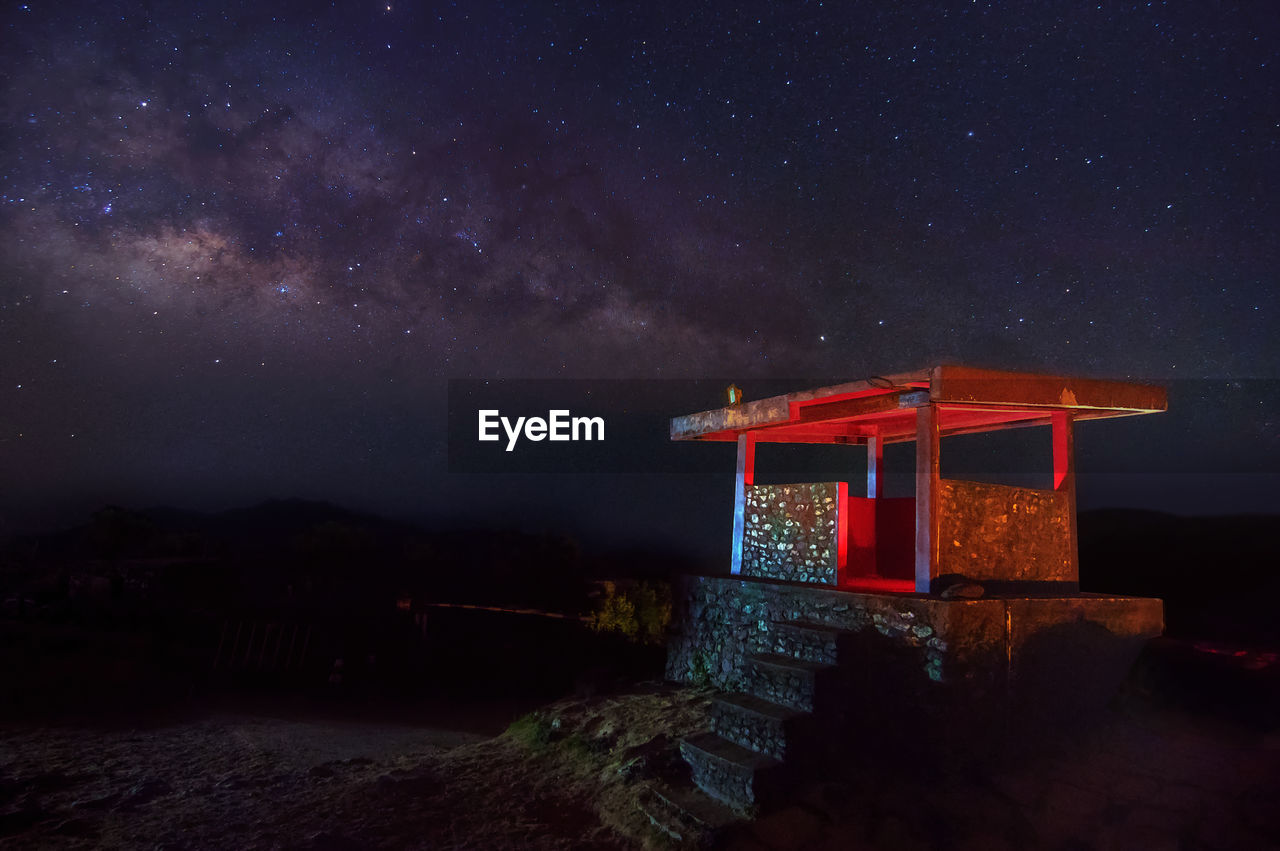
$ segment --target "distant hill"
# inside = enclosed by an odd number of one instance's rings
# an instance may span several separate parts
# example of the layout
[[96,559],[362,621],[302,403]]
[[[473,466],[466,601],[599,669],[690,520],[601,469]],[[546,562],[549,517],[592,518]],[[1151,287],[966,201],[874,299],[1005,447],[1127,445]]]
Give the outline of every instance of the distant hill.
[[201,558],[237,572],[246,597],[271,598],[293,593],[290,588],[323,588],[334,601],[374,596],[390,599],[400,594],[434,601],[513,604],[576,612],[586,602],[582,560],[576,542],[567,536],[496,529],[451,529],[427,531],[410,524],[349,510],[329,503],[300,500],[273,500],[249,507],[205,514],[164,507],[137,511],[110,505],[98,510],[87,523],[62,531],[16,538],[0,549],[0,568],[19,579],[0,583],[21,585],[27,566],[43,569],[66,565]]
[[[162,507],[136,511],[111,506],[98,510],[86,524],[58,532],[17,538],[0,548],[0,565],[45,564],[115,558],[202,558],[255,566],[260,576],[316,576],[317,572],[344,576],[335,586],[363,589],[380,583],[442,601],[534,604],[567,610],[582,604],[582,583],[586,576],[656,578],[708,568],[678,552],[626,549],[584,556],[570,536],[501,530],[420,525],[356,512],[330,503],[301,500],[277,500],[211,514]],[[1079,520],[1081,586],[1084,591],[1160,597],[1166,603],[1167,632],[1176,636],[1235,640],[1280,647],[1280,518],[1267,515],[1188,517],[1141,510],[1104,510],[1081,513]]]
[[266,501],[257,505],[209,513],[166,507],[137,510],[108,505],[96,511],[87,523],[58,531],[16,537],[4,546],[4,551],[12,555],[34,554],[40,558],[143,557],[193,555],[192,548],[209,555],[270,552],[291,548],[299,537],[329,523],[363,530],[378,537],[400,537],[416,532],[412,526],[344,508],[327,502],[294,499]]

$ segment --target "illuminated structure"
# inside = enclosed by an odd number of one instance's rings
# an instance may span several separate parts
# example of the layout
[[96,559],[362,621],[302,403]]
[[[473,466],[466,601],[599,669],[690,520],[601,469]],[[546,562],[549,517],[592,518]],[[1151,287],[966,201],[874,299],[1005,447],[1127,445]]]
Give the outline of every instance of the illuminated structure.
[[[1080,421],[1165,411],[1166,392],[1150,385],[946,366],[740,403],[671,420],[671,439],[736,442],[738,448],[730,575],[682,577],[675,590],[677,634],[669,647],[668,678],[717,686],[710,733],[682,741],[681,749],[701,789],[740,810],[766,801],[780,774],[851,745],[851,731],[874,723],[881,739],[908,730],[907,740],[947,748],[945,731],[961,728],[969,742],[1004,735],[1013,718],[1031,723],[1055,714],[1067,716],[1106,703],[1144,642],[1164,628],[1160,600],[1080,593],[1076,537],[1074,427]],[[1033,426],[1051,429],[1050,488],[1029,488],[943,478],[939,466],[942,437]],[[866,448],[866,491],[838,481],[756,485],[755,448],[760,443],[856,444]],[[889,499],[883,494],[884,445],[907,441],[915,441],[915,496]]]
[[[1075,540],[1074,425],[1086,420],[1165,411],[1166,391],[1147,385],[945,366],[800,392],[676,418],[671,423],[672,440],[737,441],[738,455],[731,574],[819,582],[840,587],[931,592],[941,576],[956,574],[980,581],[1019,585],[1044,584],[1065,592],[1079,588]],[[938,473],[941,437],[1029,426],[1049,426],[1053,436],[1053,490],[1042,490],[945,479]],[[866,496],[850,494],[846,482],[760,486],[754,484],[755,446],[762,442],[856,444],[867,447]],[[915,498],[885,499],[882,489],[884,445],[905,441],[916,442]]]

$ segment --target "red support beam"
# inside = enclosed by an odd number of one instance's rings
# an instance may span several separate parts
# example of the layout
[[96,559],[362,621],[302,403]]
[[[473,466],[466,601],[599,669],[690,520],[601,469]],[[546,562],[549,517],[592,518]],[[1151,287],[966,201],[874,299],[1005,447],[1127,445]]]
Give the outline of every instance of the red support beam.
[[801,423],[817,423],[852,419],[904,410],[910,410],[928,402],[930,394],[925,390],[907,390],[903,391],[840,401],[811,403],[799,405],[791,421]]
[[847,577],[849,525],[849,514],[848,483],[842,481],[837,483],[837,586],[846,585]]
[[929,593],[938,566],[938,522],[937,505],[939,474],[939,411],[936,405],[930,404],[917,408],[916,449],[916,528],[915,577],[916,592]]
[[882,495],[883,485],[882,469],[883,465],[883,441],[879,436],[867,438],[867,488],[866,497],[871,498],[878,498]]
[[1064,410],[1052,412],[1051,418],[1054,471],[1054,490],[1072,489],[1074,483],[1074,425],[1072,413]]
[[730,573],[735,575],[741,573],[742,552],[745,527],[745,513],[746,489],[754,483],[754,470],[755,434],[744,431],[738,438],[737,468],[735,482],[735,500],[732,549]]
[[1077,511],[1075,477],[1074,431],[1075,415],[1073,411],[1061,410],[1052,412],[1051,419],[1054,472],[1054,489],[1067,493],[1069,518],[1068,524],[1070,569],[1071,576],[1078,580],[1078,564]]
[[883,441],[878,435],[867,439],[867,480],[866,496],[872,500],[869,507],[870,516],[867,529],[868,561],[865,572],[871,574],[878,574],[877,553],[877,501],[883,490]]

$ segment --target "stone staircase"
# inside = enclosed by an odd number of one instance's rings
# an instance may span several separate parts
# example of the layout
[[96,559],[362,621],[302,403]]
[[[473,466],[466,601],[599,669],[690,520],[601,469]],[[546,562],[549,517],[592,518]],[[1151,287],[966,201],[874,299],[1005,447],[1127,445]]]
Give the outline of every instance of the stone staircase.
[[787,763],[804,762],[809,768],[824,757],[823,732],[840,723],[849,690],[841,669],[841,650],[849,633],[827,625],[799,621],[773,622],[766,651],[749,656],[745,673],[746,693],[720,693],[713,698],[710,731],[680,741],[681,755],[690,766],[694,783],[706,794],[739,812],[750,813],[768,804],[786,790],[790,776]]
[[640,812],[647,817],[652,827],[682,847],[702,847],[718,832],[740,820],[742,814],[715,800],[710,798],[688,783],[679,782],[674,784],[655,780],[642,788],[637,795],[636,803]]

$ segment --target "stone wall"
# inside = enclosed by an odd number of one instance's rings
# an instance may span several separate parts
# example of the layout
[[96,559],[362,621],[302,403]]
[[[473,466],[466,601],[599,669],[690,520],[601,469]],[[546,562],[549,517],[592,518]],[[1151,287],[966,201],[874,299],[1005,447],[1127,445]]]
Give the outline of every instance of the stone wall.
[[901,723],[906,713],[915,713],[920,724],[1005,725],[1009,707],[1036,704],[1035,713],[1068,713],[1076,708],[1098,707],[1112,696],[1146,640],[1163,632],[1162,607],[1160,600],[1090,595],[1055,597],[993,597],[975,600],[947,599],[917,594],[874,594],[739,577],[681,576],[673,588],[673,636],[668,646],[667,679],[712,687],[728,692],[753,691],[751,655],[772,654],[818,662],[834,655],[831,640],[812,628],[800,631],[821,638],[813,647],[798,643],[793,624],[823,624],[840,631],[838,662],[861,723]]
[[933,683],[970,675],[975,656],[986,656],[994,647],[1003,655],[1004,605],[998,600],[943,600],[915,595],[870,594],[729,577],[684,576],[675,585],[673,617],[679,630],[669,646],[667,676],[674,681],[709,684],[726,691],[741,691],[747,655],[772,652],[803,659],[803,650],[794,647],[786,625],[790,621],[822,624],[867,636],[867,643],[892,649],[917,672]]
[[1072,558],[1071,493],[948,479],[941,479],[938,491],[938,574],[960,574],[972,579],[1029,582],[1078,582],[1078,572]]
[[846,483],[826,482],[751,486],[746,489],[745,514],[742,553],[742,575],[832,585],[838,583],[839,496]]

